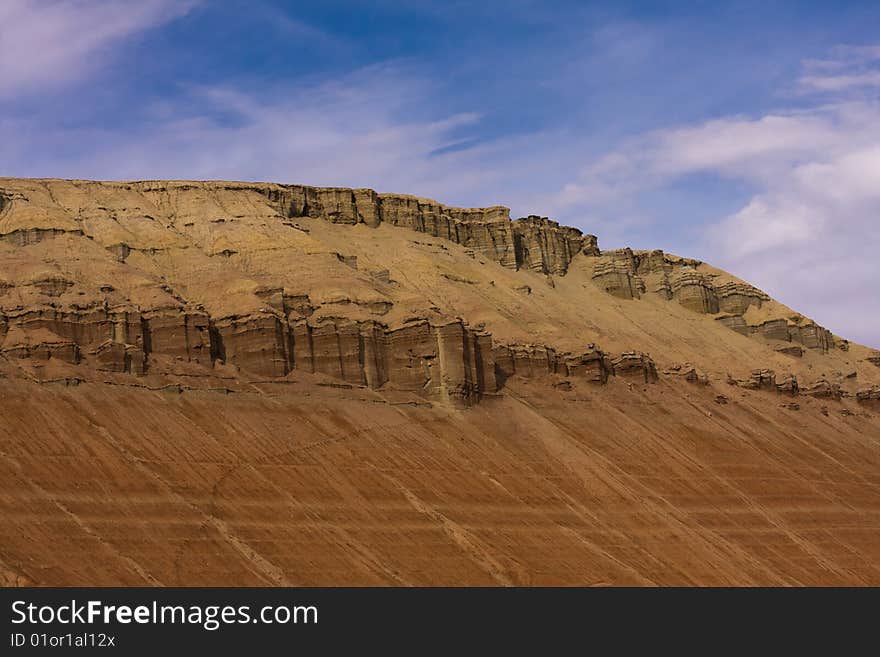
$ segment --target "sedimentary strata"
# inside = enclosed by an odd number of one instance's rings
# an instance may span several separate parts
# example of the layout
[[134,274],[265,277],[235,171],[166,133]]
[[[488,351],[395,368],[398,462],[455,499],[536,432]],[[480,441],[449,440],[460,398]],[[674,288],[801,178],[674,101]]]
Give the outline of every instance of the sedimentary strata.
[[469,248],[505,267],[524,268],[541,273],[564,275],[572,259],[579,253],[598,254],[597,237],[583,234],[576,228],[562,226],[546,217],[532,216],[511,221],[509,209],[502,206],[483,208],[454,208],[427,199],[397,194],[380,194],[368,189],[326,188],[295,185],[283,185],[265,189],[266,194],[285,216],[292,218],[305,216],[325,219],[333,223],[354,225],[360,223],[374,228],[385,223],[442,238]]
[[[762,291],[695,260],[656,251],[600,250],[595,237],[537,215],[513,220],[505,207],[457,208],[418,197],[356,189],[255,183],[11,181],[0,183],[0,244],[5,262],[0,272],[0,355],[14,363],[64,364],[116,375],[153,376],[191,366],[211,372],[228,366],[254,377],[283,378],[295,370],[325,376],[353,386],[411,391],[432,400],[467,406],[498,390],[508,376],[561,376],[602,383],[613,377],[651,383],[659,378],[654,360],[638,350],[638,342],[617,342],[611,354],[583,339],[584,349],[551,330],[552,339],[520,340],[524,327],[553,327],[561,313],[545,317],[542,307],[564,277],[575,277],[619,298],[670,302],[738,333],[768,344],[771,353],[808,361],[807,354],[847,353],[851,346],[811,320],[781,307]],[[435,258],[427,273],[364,251],[351,239],[372,238],[421,250]],[[799,389],[794,378],[771,383],[765,374],[741,380],[744,386],[793,393]],[[494,309],[496,282],[503,270],[516,300]],[[667,368],[663,371],[690,381],[709,382],[704,370]],[[445,286],[437,298],[419,277],[429,275],[433,266]],[[438,238],[427,240],[388,235],[387,226]],[[493,338],[492,322],[499,320],[518,340]],[[455,297],[466,287],[473,290],[465,312],[456,311]],[[588,314],[566,323],[573,335],[589,321]],[[859,352],[863,361],[880,365],[878,355]]]

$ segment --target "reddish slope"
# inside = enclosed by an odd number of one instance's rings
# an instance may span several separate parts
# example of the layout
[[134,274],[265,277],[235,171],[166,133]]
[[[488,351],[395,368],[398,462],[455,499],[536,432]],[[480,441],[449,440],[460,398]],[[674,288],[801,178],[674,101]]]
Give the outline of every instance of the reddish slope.
[[501,584],[699,584],[880,584],[880,419],[856,403],[801,399],[799,412],[782,408],[777,394],[724,388],[731,402],[721,406],[712,400],[719,390],[666,380],[646,391],[619,381],[603,387],[582,384],[564,392],[513,378],[502,395],[464,411],[426,405],[392,404],[373,392],[296,384],[297,392],[261,395],[188,392],[180,395],[98,384],[70,387],[1,380],[0,458],[0,566],[7,583],[132,585]]

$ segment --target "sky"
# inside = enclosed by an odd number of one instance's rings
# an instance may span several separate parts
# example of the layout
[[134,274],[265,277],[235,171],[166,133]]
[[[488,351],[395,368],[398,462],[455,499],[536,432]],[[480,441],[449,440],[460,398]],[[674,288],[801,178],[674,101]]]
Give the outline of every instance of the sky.
[[655,248],[703,260],[728,270],[846,338],[880,348],[880,2],[700,2],[405,1],[157,0],[1,0],[0,19],[0,176],[112,179],[228,179],[361,187],[420,195],[461,206],[507,205],[515,217],[539,213],[598,236],[601,248]]

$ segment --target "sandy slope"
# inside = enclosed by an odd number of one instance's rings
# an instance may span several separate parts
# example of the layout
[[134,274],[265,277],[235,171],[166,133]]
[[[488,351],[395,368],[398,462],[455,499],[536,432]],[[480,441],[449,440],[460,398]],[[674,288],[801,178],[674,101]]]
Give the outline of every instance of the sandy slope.
[[600,390],[590,385],[562,393],[537,382],[511,381],[506,393],[467,410],[387,403],[372,392],[317,388],[291,393],[225,395],[189,392],[180,396],[90,383],[70,388],[7,381],[0,383],[4,412],[0,421],[0,500],[4,525],[0,553],[5,581],[48,584],[584,584],[880,584],[880,422],[849,402],[806,401],[797,413],[780,407],[773,393],[743,391],[723,407],[713,402],[713,391],[678,382],[633,389],[618,381]]

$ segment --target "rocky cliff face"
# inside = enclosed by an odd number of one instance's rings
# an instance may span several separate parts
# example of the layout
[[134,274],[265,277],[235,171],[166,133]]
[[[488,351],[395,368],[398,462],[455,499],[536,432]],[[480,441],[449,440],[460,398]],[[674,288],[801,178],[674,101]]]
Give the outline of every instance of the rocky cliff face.
[[385,223],[442,238],[471,249],[508,268],[524,267],[535,272],[564,275],[571,260],[579,252],[598,253],[596,236],[582,234],[578,229],[562,226],[544,217],[532,216],[511,222],[509,209],[501,206],[474,209],[454,208],[426,199],[396,194],[380,194],[368,189],[327,188],[287,185],[266,188],[264,192],[284,216],[321,218],[334,223],[354,225],[360,223],[373,228]]
[[[609,330],[577,332],[592,323],[563,310],[548,318],[544,304],[562,302],[576,309],[581,278],[618,299],[643,303],[653,298],[711,318],[710,323],[766,343],[771,353],[751,368],[769,366],[778,357],[804,361],[806,352],[839,353],[850,346],[813,322],[782,307],[758,289],[696,261],[656,251],[600,251],[595,237],[537,215],[511,221],[506,207],[458,209],[425,199],[370,190],[248,183],[22,181],[1,180],[0,235],[4,258],[0,276],[0,354],[9,365],[38,378],[64,364],[88,372],[171,379],[186,368],[190,376],[215,377],[230,366],[242,377],[280,379],[295,371],[332,378],[347,385],[412,392],[432,401],[467,407],[500,390],[508,377],[577,377],[602,384],[614,377],[656,382],[655,342],[613,340],[612,348],[595,346]],[[561,334],[517,326],[537,327],[548,320],[569,327]],[[500,288],[531,298],[528,309]],[[875,356],[863,352],[861,363],[870,364]],[[375,250],[357,253],[367,243],[375,243]]]
[[[801,347],[826,352],[838,346],[832,333],[814,322],[777,304],[763,291],[716,270],[709,270],[699,261],[671,256],[660,251],[634,252],[630,248],[615,251],[597,252],[592,267],[592,280],[599,288],[612,295],[625,299],[638,299],[649,291],[662,299],[671,300],[696,313],[714,315],[720,324],[743,335],[764,338],[781,353],[798,357],[802,355]],[[766,306],[772,319],[766,319],[759,311]],[[845,350],[844,340],[838,345]]]
[[880,431],[880,353],[839,337],[748,284],[702,262],[658,251],[599,250],[596,238],[537,215],[511,221],[507,208],[458,209],[425,199],[368,190],[254,183],[147,181],[122,183],[0,179],[0,499],[0,581],[9,584],[296,584],[875,584],[878,520],[876,437]]

